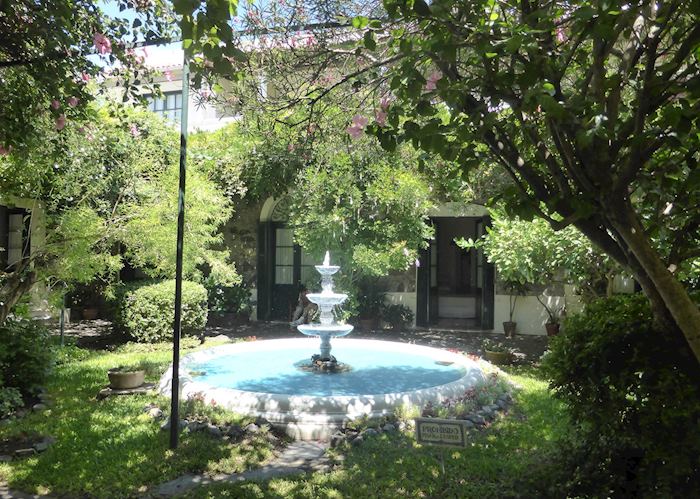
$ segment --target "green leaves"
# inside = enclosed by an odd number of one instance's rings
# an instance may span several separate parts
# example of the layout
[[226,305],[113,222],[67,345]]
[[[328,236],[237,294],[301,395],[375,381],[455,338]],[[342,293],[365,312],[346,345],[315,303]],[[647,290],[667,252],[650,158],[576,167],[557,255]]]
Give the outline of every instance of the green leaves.
[[366,31],[363,37],[364,45],[367,49],[373,51],[375,50],[377,45],[374,37],[374,33],[371,31]]
[[363,16],[357,16],[352,19],[352,24],[354,28],[358,29],[362,29],[366,28],[369,24],[369,20],[367,17]]

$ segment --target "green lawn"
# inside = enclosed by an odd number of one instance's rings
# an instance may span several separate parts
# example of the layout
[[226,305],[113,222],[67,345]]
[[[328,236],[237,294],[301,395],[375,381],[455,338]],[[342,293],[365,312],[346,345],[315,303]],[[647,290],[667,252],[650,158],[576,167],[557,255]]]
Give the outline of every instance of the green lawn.
[[[6,481],[11,488],[27,492],[75,495],[86,494],[102,497],[122,497],[144,491],[146,487],[172,479],[186,472],[236,472],[257,466],[271,456],[271,447],[261,434],[259,439],[233,446],[202,433],[183,433],[179,448],[174,452],[168,448],[168,432],[160,430],[160,422],[153,420],[142,410],[147,403],[155,402],[165,409],[169,407],[169,399],[146,395],[112,397],[99,401],[94,397],[107,382],[106,373],[108,368],[146,361],[149,365],[148,381],[156,381],[169,363],[170,354],[166,347],[155,348],[150,352],[129,351],[128,347],[114,353],[104,352],[94,353],[85,360],[67,363],[58,367],[46,387],[54,402],[48,411],[29,415],[0,429],[0,439],[25,431],[31,431],[54,436],[57,440],[47,451],[34,457],[0,465],[0,480]],[[234,417],[219,410],[217,417],[234,421]]]
[[[163,409],[168,407],[167,399],[143,395],[96,400],[95,395],[106,383],[106,370],[111,367],[146,361],[150,364],[148,380],[156,381],[169,362],[169,350],[164,346],[145,353],[141,347],[126,347],[114,352],[96,352],[83,360],[67,362],[58,367],[46,387],[54,400],[50,409],[0,427],[0,439],[25,431],[33,431],[56,437],[56,442],[47,451],[32,458],[0,465],[0,476],[11,488],[29,492],[74,496],[84,494],[100,497],[120,497],[138,495],[149,488],[188,472],[235,472],[259,466],[272,456],[272,447],[262,435],[240,444],[231,445],[202,433],[183,433],[179,449],[174,452],[168,449],[168,432],[160,431],[160,424],[142,412],[146,403],[157,402]],[[515,408],[486,431],[474,433],[468,448],[444,450],[445,476],[441,472],[440,459],[441,449],[417,445],[412,434],[383,435],[366,441],[362,446],[343,448],[344,461],[332,471],[258,483],[221,484],[194,490],[192,497],[499,497],[516,496],[522,493],[522,480],[552,445],[557,434],[567,430],[562,408],[552,397],[535,368],[513,368],[508,371],[521,390],[517,391]],[[234,421],[234,415],[208,409],[214,419]]]
[[[263,483],[220,484],[201,488],[192,493],[190,497],[299,497],[303,498],[378,497],[431,497],[442,498],[527,497],[526,487],[530,473],[551,448],[557,435],[567,429],[562,406],[551,397],[546,384],[534,368],[508,368],[514,381],[522,387],[516,396],[517,404],[510,414],[493,425],[487,431],[475,433],[467,448],[461,449],[446,449],[417,445],[412,434],[389,435],[385,434],[365,442],[362,446],[345,449],[345,458],[341,466],[329,473],[317,473],[291,479],[276,479]],[[441,473],[440,454],[444,456],[445,476]]]

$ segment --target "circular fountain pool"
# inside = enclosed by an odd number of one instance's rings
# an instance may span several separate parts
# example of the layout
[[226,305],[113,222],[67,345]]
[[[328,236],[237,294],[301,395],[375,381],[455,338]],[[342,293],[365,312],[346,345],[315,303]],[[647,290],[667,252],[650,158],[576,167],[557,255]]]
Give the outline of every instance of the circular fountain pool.
[[[389,414],[402,404],[422,405],[458,395],[484,377],[476,363],[459,354],[433,348],[394,342],[339,338],[334,341],[334,353],[340,361],[350,366],[350,372],[330,374],[309,372],[300,369],[317,349],[317,338],[300,338],[230,344],[186,355],[181,361],[180,389],[183,399],[198,393],[208,402],[213,402],[239,413],[264,417],[273,424],[284,427],[289,435],[299,439],[326,438],[346,422],[361,416],[376,417]],[[160,389],[165,396],[170,394],[171,373],[170,369],[161,380]]]

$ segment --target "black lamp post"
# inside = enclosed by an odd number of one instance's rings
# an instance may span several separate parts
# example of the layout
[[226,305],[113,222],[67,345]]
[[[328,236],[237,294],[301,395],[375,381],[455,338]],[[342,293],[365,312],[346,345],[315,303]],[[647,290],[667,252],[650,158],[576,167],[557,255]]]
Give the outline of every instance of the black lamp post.
[[175,289],[175,304],[173,328],[173,353],[170,425],[170,449],[177,449],[179,433],[179,357],[181,325],[182,277],[182,270],[184,227],[185,204],[186,167],[188,128],[189,69],[188,60],[185,54],[183,63],[182,86],[182,101],[180,147],[178,212]]

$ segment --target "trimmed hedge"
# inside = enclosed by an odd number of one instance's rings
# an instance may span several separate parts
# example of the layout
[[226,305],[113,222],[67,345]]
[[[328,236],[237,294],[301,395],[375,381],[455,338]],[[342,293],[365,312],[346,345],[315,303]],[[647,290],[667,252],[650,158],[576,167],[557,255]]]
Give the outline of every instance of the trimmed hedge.
[[[168,280],[155,283],[151,282],[134,284],[128,286],[123,292],[119,300],[116,317],[118,327],[138,342],[147,342],[152,343],[166,341],[172,339],[174,312],[175,280]],[[204,328],[207,321],[207,290],[200,284],[189,281],[182,281],[182,305],[181,326],[183,335],[198,335]]]
[[700,487],[700,370],[681,333],[656,329],[648,302],[642,294],[599,300],[589,305],[583,313],[570,317],[565,323],[564,332],[551,340],[550,350],[542,363],[556,395],[567,403],[574,430],[562,445],[556,466],[561,474],[553,480],[559,496],[608,497],[677,497],[696,494]]

